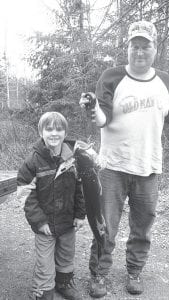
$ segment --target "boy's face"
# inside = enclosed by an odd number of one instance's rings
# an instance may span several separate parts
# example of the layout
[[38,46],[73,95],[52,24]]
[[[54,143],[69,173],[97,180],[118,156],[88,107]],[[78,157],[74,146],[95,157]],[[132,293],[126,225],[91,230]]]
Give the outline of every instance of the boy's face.
[[61,146],[63,142],[66,135],[65,130],[63,129],[58,129],[52,126],[53,125],[49,125],[45,127],[47,128],[43,128],[42,135],[42,137],[45,143],[46,147],[52,150],[62,149],[61,148]]

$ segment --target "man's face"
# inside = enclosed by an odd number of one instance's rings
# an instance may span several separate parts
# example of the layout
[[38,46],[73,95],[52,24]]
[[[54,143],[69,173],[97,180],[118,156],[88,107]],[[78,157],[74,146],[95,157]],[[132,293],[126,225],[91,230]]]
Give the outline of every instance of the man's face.
[[53,125],[49,125],[45,128],[43,128],[42,135],[42,136],[47,147],[52,150],[55,150],[61,147],[62,144],[66,134],[64,129],[58,129],[52,126]]
[[157,50],[154,43],[143,37],[135,37],[129,42],[128,49],[128,59],[129,65],[132,71],[137,74],[143,74],[147,72],[153,64]]

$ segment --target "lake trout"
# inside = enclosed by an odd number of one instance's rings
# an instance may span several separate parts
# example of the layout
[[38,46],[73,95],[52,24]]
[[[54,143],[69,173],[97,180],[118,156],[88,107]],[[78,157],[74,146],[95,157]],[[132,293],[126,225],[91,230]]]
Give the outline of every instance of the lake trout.
[[77,141],[74,147],[74,155],[78,174],[82,181],[83,189],[84,196],[86,205],[86,210],[88,221],[94,236],[98,243],[104,246],[105,240],[105,233],[106,227],[104,218],[101,212],[101,206],[102,190],[101,185],[98,174],[98,169],[96,165],[97,157],[97,153],[90,147],[92,146],[80,141]]

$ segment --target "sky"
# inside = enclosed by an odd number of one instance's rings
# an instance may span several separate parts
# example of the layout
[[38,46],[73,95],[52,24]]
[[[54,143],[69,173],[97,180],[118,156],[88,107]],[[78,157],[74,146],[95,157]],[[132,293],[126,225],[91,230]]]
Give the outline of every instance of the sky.
[[[16,72],[18,76],[30,76],[30,70],[27,66],[27,64],[22,63],[21,58],[28,52],[24,38],[32,35],[34,31],[40,31],[46,33],[50,32],[52,29],[52,20],[50,12],[51,11],[46,8],[46,4],[49,7],[56,7],[57,0],[0,0],[0,50],[1,56],[5,49],[7,54],[8,59],[13,66],[14,72]],[[99,8],[106,4],[107,0],[104,1],[100,0],[91,0],[90,3],[94,5],[94,7],[98,9],[97,13],[99,13]]]
[[[47,11],[44,5],[43,0],[0,0],[0,51],[1,55],[6,51],[8,59],[13,66],[18,76],[22,76],[25,71],[29,72],[29,68],[21,61],[21,59],[27,51],[25,40],[25,38],[31,36],[34,31],[40,31],[45,33],[51,30],[52,23],[50,22],[49,11]],[[53,0],[48,0],[49,3]]]

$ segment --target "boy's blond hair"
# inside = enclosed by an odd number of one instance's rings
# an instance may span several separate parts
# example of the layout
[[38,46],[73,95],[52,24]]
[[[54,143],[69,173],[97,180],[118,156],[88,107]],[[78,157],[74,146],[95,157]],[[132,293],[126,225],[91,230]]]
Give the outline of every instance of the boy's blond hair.
[[52,111],[53,112],[47,112],[43,114],[40,118],[38,125],[38,131],[40,136],[42,136],[43,129],[47,127],[47,126],[51,126],[57,129],[58,130],[65,130],[65,134],[67,134],[68,128],[68,123],[64,116],[61,113]]

